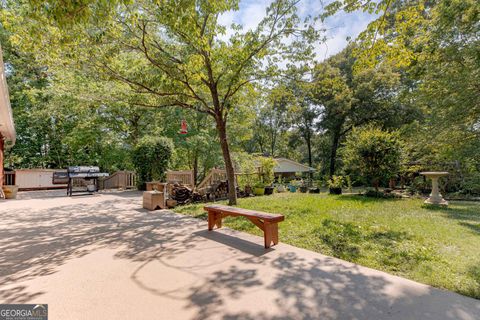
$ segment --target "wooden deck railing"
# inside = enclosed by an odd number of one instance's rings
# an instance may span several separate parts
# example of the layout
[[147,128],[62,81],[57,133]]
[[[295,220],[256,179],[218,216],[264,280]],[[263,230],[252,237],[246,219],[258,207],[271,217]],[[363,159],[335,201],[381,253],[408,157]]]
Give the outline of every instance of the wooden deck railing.
[[137,182],[136,177],[136,173],[132,171],[117,171],[108,177],[99,180],[100,185],[100,189],[131,189],[136,188],[136,184]]
[[[216,182],[221,181],[226,181],[227,179],[227,175],[225,170],[221,169],[211,169],[210,171],[200,183],[197,187],[199,189],[207,187],[212,185]],[[237,179],[239,175],[243,175],[240,173],[235,173],[235,182],[237,185]]]
[[15,172],[13,171],[6,171],[4,172],[3,181],[3,185],[15,185],[16,180],[15,177]]
[[166,174],[166,179],[168,183],[178,182],[181,184],[186,185],[192,188],[194,187],[194,175],[193,170],[183,170],[179,171],[167,171]]

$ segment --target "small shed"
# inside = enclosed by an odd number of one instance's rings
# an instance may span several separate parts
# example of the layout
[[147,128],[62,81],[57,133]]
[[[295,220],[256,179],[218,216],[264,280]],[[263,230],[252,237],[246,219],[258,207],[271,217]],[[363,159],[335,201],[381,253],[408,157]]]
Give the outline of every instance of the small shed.
[[316,171],[316,169],[311,167],[289,159],[283,158],[274,158],[277,163],[274,169],[275,176],[285,178],[294,178],[297,174],[312,173]]

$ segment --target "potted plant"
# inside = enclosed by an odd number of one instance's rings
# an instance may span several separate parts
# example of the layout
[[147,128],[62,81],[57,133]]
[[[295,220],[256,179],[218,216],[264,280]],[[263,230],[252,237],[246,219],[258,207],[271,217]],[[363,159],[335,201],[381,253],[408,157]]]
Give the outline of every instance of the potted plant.
[[335,176],[335,175],[327,181],[327,184],[329,188],[329,193],[337,195],[342,194],[342,187],[344,183],[344,180],[342,176]]
[[257,196],[261,196],[265,194],[265,185],[264,183],[259,181],[259,182],[256,183],[253,188],[253,194]]
[[17,194],[18,190],[19,187],[16,185],[5,185],[1,187],[5,196],[5,199],[16,199]]
[[263,194],[268,195],[272,195],[274,191],[274,187],[272,186],[265,186],[264,191],[265,189],[265,193]]
[[295,193],[296,192],[299,185],[299,182],[296,180],[291,180],[288,186],[289,191],[293,193]]
[[300,183],[300,191],[301,193],[305,193],[309,190],[308,189],[307,183],[303,180],[301,180]]
[[308,192],[310,193],[314,193],[316,194],[320,193],[320,190],[318,181],[317,181],[309,188]]
[[278,182],[276,188],[277,188],[277,192],[282,193],[280,192],[285,192],[285,187],[283,183],[282,177],[280,176],[278,180]]
[[264,185],[264,193],[265,195],[269,195],[273,194],[274,188],[272,185],[274,181],[274,169],[276,165],[276,161],[272,158],[262,157],[258,160],[260,160],[260,180]]

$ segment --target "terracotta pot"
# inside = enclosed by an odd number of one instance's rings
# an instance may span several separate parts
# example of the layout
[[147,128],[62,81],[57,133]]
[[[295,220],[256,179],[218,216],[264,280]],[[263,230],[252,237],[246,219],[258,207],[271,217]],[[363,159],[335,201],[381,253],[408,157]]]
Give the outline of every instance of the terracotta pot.
[[5,199],[16,199],[17,194],[18,190],[19,187],[15,185],[6,185],[1,187],[5,195]]

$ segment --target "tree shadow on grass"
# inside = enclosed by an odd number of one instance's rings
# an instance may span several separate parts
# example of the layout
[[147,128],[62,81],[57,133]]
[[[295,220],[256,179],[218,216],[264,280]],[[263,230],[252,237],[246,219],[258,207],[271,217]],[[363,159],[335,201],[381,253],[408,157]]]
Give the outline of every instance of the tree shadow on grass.
[[464,227],[468,228],[475,233],[480,234],[480,223],[476,223],[464,222],[460,222],[459,224]]
[[[414,240],[411,235],[404,231],[397,231],[388,229],[384,230],[377,230],[361,227],[349,222],[343,222],[331,219],[324,219],[322,224],[312,231],[313,235],[319,240],[319,251],[352,262],[356,262],[369,251],[375,251],[376,253],[373,259],[385,266],[390,270],[408,270],[414,267],[420,262],[429,260],[434,258],[434,250],[428,247],[415,245]],[[322,246],[326,249],[322,251]]]
[[480,264],[478,263],[469,268],[468,273],[473,280],[471,286],[463,292],[460,293],[470,296],[475,297],[480,300]]
[[[457,220],[470,221],[480,222],[480,203],[474,202],[455,202],[451,201],[448,207],[443,206],[427,205],[425,204],[421,207],[430,211],[442,213],[446,217]],[[460,204],[462,207],[458,207]]]
[[371,197],[360,194],[350,194],[348,195],[342,195],[334,196],[337,198],[334,200],[347,201],[352,201],[364,203],[375,203],[394,202],[398,202],[403,200],[405,199],[397,198],[391,198]]

